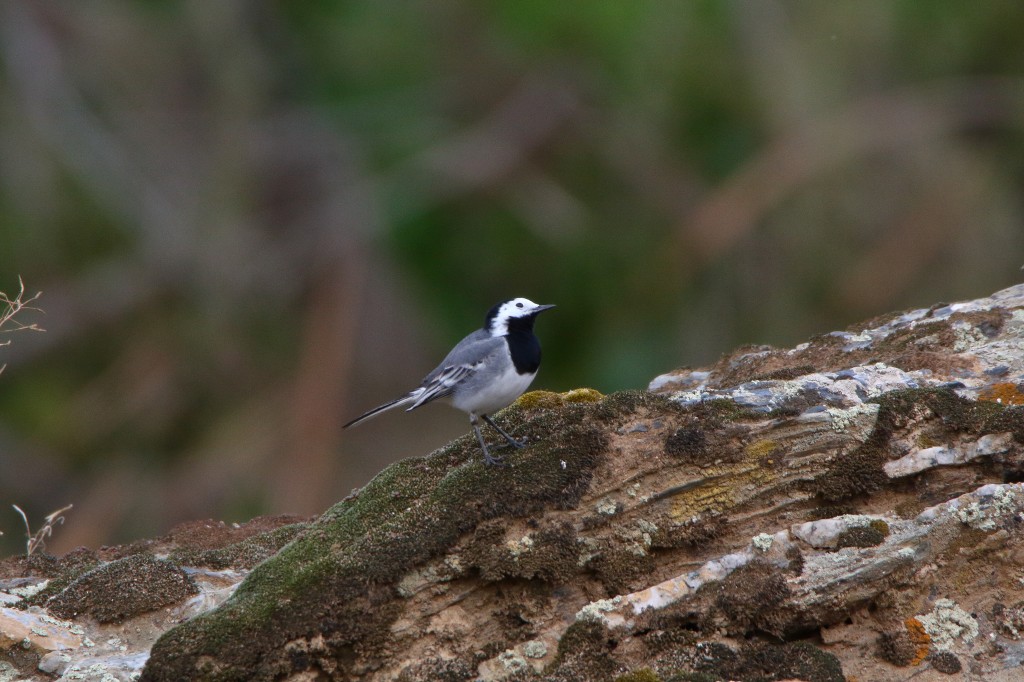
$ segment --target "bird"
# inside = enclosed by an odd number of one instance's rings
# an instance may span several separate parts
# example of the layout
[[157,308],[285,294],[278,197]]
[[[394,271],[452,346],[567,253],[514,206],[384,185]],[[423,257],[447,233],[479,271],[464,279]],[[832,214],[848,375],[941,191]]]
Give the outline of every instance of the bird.
[[489,415],[509,405],[525,392],[535,377],[541,362],[541,346],[533,330],[536,317],[543,311],[554,308],[554,304],[540,305],[526,298],[519,297],[496,304],[487,313],[483,327],[467,335],[453,348],[436,368],[426,375],[420,386],[402,396],[381,405],[348,422],[342,428],[349,428],[391,409],[401,407],[410,411],[435,400],[442,399],[469,415],[470,423],[482,450],[486,465],[502,465],[502,458],[490,454],[478,424],[481,419],[503,436],[510,445],[517,448],[525,447],[525,443],[516,440],[493,421]]

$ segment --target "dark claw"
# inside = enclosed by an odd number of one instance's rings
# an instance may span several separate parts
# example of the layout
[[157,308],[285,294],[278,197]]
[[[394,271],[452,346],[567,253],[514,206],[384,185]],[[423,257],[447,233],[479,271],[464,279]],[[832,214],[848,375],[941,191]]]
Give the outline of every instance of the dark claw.
[[507,466],[502,457],[498,456],[491,456],[488,452],[484,451],[484,461],[486,466],[492,466],[503,467]]

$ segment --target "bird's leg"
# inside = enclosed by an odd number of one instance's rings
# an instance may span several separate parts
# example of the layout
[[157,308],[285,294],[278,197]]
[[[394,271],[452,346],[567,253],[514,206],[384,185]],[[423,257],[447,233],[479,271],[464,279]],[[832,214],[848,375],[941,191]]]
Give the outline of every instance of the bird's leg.
[[516,448],[522,448],[526,446],[525,442],[518,441],[511,436],[490,419],[488,415],[485,414],[481,416],[487,424],[488,424],[502,435],[507,440],[509,444]]
[[486,465],[502,465],[502,458],[491,456],[486,445],[475,416],[471,416],[470,421],[484,455],[484,460]]

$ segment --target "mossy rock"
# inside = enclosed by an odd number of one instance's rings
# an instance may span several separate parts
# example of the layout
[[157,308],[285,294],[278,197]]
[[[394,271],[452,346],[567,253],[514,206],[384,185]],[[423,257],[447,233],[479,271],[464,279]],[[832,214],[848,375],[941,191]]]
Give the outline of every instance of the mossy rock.
[[252,536],[243,540],[218,549],[176,549],[168,558],[181,565],[196,567],[201,566],[221,570],[229,568],[242,569],[249,569],[273,555],[308,526],[304,523],[287,525]]
[[178,566],[166,560],[156,558],[148,554],[137,554],[105,564],[80,576],[47,602],[48,611],[59,617],[71,619],[81,614],[91,615],[101,623],[118,622],[152,610],[180,602],[199,592],[195,582]]
[[[464,437],[428,456],[407,459],[386,469],[357,494],[331,508],[273,557],[257,566],[229,600],[217,608],[165,633],[154,647],[142,680],[270,680],[308,669],[336,674],[359,659],[378,661],[402,606],[395,584],[412,568],[440,555],[462,536],[490,518],[526,516],[548,508],[573,509],[587,489],[607,446],[602,427],[594,421],[625,410],[615,395],[597,402],[574,402],[546,412],[513,406],[496,417],[514,435],[525,438],[529,447],[511,454],[506,467],[485,467],[473,436]],[[563,575],[546,564],[535,569],[542,578],[556,579]]]

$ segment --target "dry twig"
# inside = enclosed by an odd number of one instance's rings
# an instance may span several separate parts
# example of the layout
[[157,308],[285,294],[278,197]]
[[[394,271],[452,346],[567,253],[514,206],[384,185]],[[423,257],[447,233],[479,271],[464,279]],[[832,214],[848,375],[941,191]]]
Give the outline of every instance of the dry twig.
[[72,508],[72,503],[57,510],[46,516],[44,525],[34,533],[32,533],[27,517],[24,511],[16,505],[11,505],[21,516],[26,529],[26,556],[31,556],[36,550],[41,548],[45,549],[45,539],[52,536],[54,526],[63,524],[65,520],[63,514]]
[[[40,297],[40,291],[25,299],[25,286],[19,275],[19,290],[16,296],[12,298],[5,292],[0,292],[0,303],[3,307],[0,317],[0,333],[7,333],[26,330],[35,331],[44,331],[35,324],[23,324],[14,320],[15,316],[24,310],[30,310],[41,311],[30,304]],[[10,345],[10,340],[0,341],[0,347]],[[0,373],[2,373],[7,364],[0,365]]]

